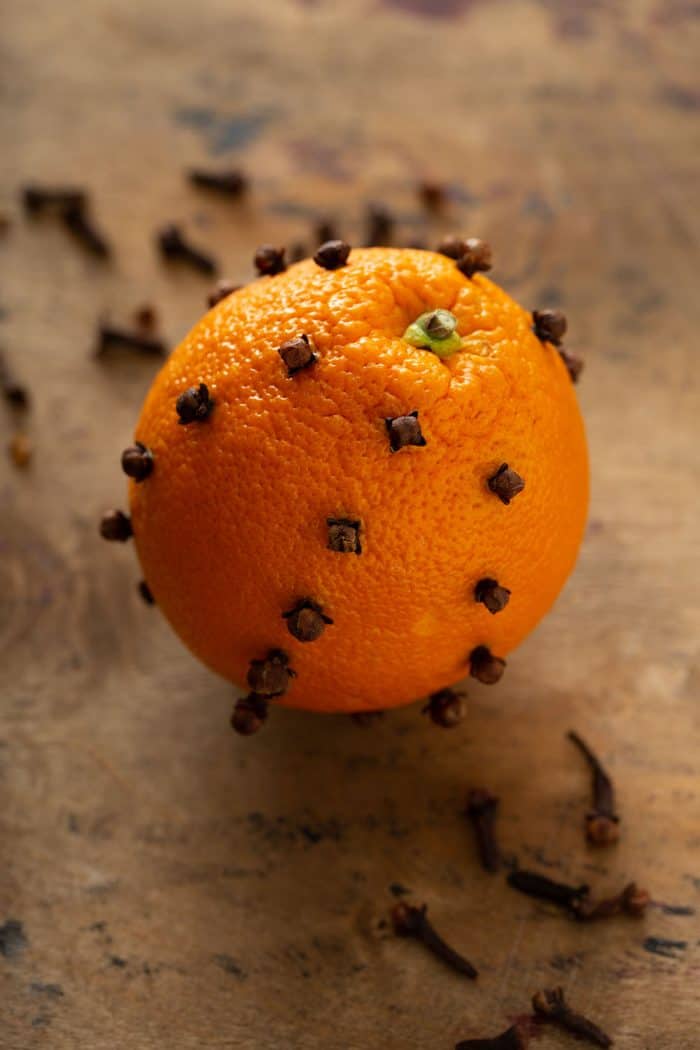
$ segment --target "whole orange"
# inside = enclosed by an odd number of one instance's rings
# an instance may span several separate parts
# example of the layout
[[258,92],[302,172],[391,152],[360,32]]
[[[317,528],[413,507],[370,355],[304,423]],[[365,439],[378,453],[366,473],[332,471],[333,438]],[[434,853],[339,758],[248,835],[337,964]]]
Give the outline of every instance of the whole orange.
[[[282,704],[321,711],[355,712],[399,706],[472,674],[488,682],[500,677],[503,657],[525,637],[552,604],[574,564],[585,522],[589,492],[585,432],[565,360],[552,342],[533,331],[533,317],[480,272],[467,277],[453,257],[427,251],[372,248],[352,251],[346,263],[330,270],[310,259],[229,294],[205,315],[166,362],[147,396],[135,437],[153,456],[147,477],[129,483],[133,532],[146,581],[164,615],[191,650],[216,672]],[[439,309],[452,315],[462,347],[444,358],[403,338],[418,317]]]

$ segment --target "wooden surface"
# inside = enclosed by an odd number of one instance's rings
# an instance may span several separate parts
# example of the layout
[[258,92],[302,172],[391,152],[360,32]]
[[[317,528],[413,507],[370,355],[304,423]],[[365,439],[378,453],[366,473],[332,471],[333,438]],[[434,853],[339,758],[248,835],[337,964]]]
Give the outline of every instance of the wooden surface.
[[[698,106],[698,6],[686,0],[568,2],[515,0],[315,0],[54,3],[39,0],[5,10],[0,72],[4,97],[1,205],[13,222],[1,245],[0,339],[35,397],[27,428],[37,448],[29,471],[1,466],[0,922],[21,920],[26,941],[0,957],[0,1045],[7,1048],[159,1048],[450,1049],[459,1038],[499,1032],[540,986],[559,984],[628,1050],[700,1048],[700,894],[698,758],[698,342]],[[158,262],[151,231],[174,218],[221,257],[226,276],[247,280],[256,243],[307,238],[310,219],[330,211],[357,244],[365,201],[383,200],[399,213],[404,240],[459,227],[493,241],[497,278],[526,305],[561,305],[570,317],[571,345],[588,356],[580,396],[589,429],[593,471],[592,518],[578,568],[551,616],[516,654],[498,688],[469,683],[469,719],[452,734],[432,728],[414,705],[366,732],[343,720],[278,710],[259,738],[236,739],[227,726],[234,692],[192,660],[157,614],[138,601],[134,550],[102,544],[95,530],[101,510],[126,498],[118,463],[155,365],[123,354],[98,364],[91,355],[96,317],[107,309],[120,322],[144,299],[156,303],[173,344],[200,313],[208,281]],[[461,811],[468,786],[484,783],[501,796],[503,848],[529,867],[613,890],[635,877],[658,902],[644,920],[578,926],[480,872]],[[116,252],[113,264],[96,265],[52,222],[23,220],[15,194],[28,179],[85,182]],[[573,725],[596,744],[616,777],[624,821],[619,847],[601,854],[583,844],[580,823],[589,800],[586,774],[563,734]],[[429,905],[436,924],[480,967],[478,984],[466,982],[382,927],[396,881]],[[219,202],[187,187],[181,171],[193,162],[245,164],[255,187],[245,206]],[[449,182],[454,199],[444,219],[429,224],[414,199],[414,181],[427,173]],[[565,1037],[547,1031],[537,1046],[569,1046]],[[8,412],[2,414],[3,444],[14,432]]]

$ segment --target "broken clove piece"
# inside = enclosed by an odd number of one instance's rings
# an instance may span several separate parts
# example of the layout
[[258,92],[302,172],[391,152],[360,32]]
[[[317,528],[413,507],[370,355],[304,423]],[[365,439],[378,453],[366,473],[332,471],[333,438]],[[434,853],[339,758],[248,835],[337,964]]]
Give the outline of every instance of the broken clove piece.
[[474,828],[481,860],[482,866],[486,871],[493,872],[498,871],[501,865],[501,854],[495,834],[495,821],[499,803],[499,798],[491,794],[488,790],[477,788],[470,791],[467,800],[466,814]]

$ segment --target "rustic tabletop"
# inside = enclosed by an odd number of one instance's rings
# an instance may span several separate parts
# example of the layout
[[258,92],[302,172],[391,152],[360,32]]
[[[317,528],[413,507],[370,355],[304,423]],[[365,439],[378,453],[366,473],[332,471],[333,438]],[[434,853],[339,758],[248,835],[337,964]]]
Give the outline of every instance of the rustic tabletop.
[[[627,1050],[700,1048],[700,897],[698,755],[699,611],[697,292],[700,17],[691,0],[348,0],[94,1],[78,5],[36,0],[5,11],[2,51],[2,262],[0,340],[33,398],[29,413],[3,412],[3,446],[21,429],[35,448],[29,467],[0,467],[0,777],[0,1044],[9,1049],[195,1048],[451,1049],[459,1038],[496,1034],[527,1010],[534,990],[559,985]],[[365,730],[345,719],[279,711],[254,739],[235,738],[227,724],[235,692],[191,659],[156,611],[139,601],[134,550],[102,543],[95,527],[101,510],[126,498],[118,462],[157,362],[125,351],[97,360],[92,353],[100,314],[127,324],[139,303],[154,303],[171,346],[200,315],[209,281],[192,271],[162,264],[152,234],[166,221],[179,221],[235,281],[250,279],[252,250],[261,240],[310,242],[312,224],[328,215],[358,244],[368,200],[392,207],[400,244],[456,228],[490,239],[497,261],[493,276],[525,304],[562,306],[587,365],[578,391],[589,429],[593,476],[591,519],[578,568],[551,616],[513,657],[499,687],[468,683],[468,717],[456,731],[437,730],[412,706]],[[634,878],[655,901],[644,917],[580,925],[481,870],[463,810],[467,789],[484,784],[500,796],[503,852],[541,873],[614,891]],[[25,218],[17,194],[26,181],[85,184],[115,254],[103,263],[86,254],[51,217]],[[585,767],[564,735],[573,726],[592,740],[615,777],[623,823],[618,846],[598,852],[584,843],[581,821],[590,797]],[[402,886],[481,970],[473,984],[390,932],[385,917]],[[252,181],[246,201],[232,203],[192,189],[182,172],[195,164],[244,167]],[[440,180],[450,192],[444,214],[431,218],[416,199],[415,184],[424,176]],[[547,1028],[537,1046],[566,1046],[568,1037]]]

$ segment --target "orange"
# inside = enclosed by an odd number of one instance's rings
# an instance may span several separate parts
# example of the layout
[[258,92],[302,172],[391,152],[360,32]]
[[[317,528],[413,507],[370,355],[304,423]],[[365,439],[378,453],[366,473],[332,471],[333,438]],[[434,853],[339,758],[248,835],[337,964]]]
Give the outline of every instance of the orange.
[[[503,660],[550,608],[574,564],[586,520],[588,475],[584,429],[564,357],[533,332],[533,317],[480,272],[467,278],[451,257],[423,250],[353,249],[346,264],[330,271],[309,259],[230,294],[207,313],[170,357],[151,386],[135,435],[152,454],[152,471],[142,480],[129,482],[133,532],[144,575],[159,607],[188,647],[214,671],[260,695],[279,693],[278,703],[320,711],[354,712],[399,706],[460,680],[470,669],[485,681],[499,677]],[[419,316],[439,308],[453,314],[462,348],[443,358],[402,338]],[[525,483],[507,504],[488,484],[505,463]],[[203,406],[202,417],[183,425],[176,411],[176,401],[188,389],[190,415]],[[279,350],[292,340],[284,354],[291,366],[309,356],[311,363],[290,375]],[[197,401],[199,384],[205,384],[214,409]],[[421,441],[392,451],[402,434]],[[386,420],[408,417],[392,428]]]

